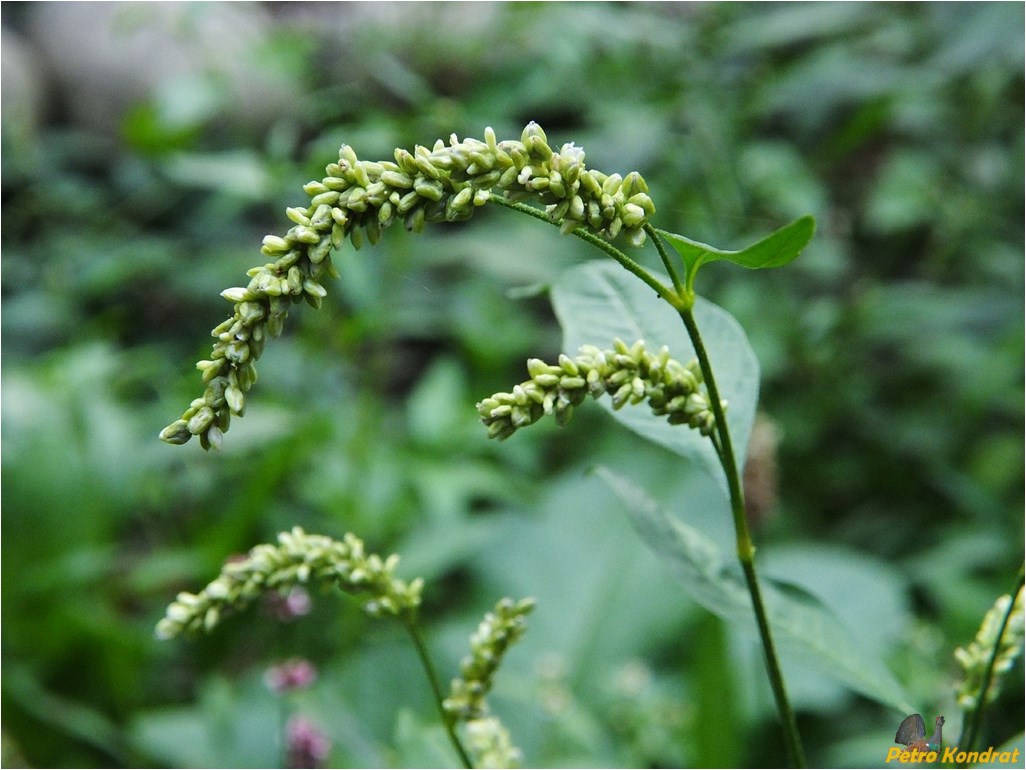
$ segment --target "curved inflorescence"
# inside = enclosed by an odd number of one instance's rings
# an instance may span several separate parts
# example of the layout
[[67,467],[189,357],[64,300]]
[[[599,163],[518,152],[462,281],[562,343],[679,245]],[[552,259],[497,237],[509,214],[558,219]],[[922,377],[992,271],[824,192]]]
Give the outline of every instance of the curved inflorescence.
[[581,228],[610,239],[622,234],[634,247],[644,244],[646,219],[656,211],[645,182],[637,172],[607,175],[584,166],[584,150],[569,143],[554,152],[541,128],[532,122],[524,130],[520,140],[498,141],[491,128],[485,130],[485,140],[451,138],[447,145],[440,139],[432,148],[396,149],[393,161],[363,162],[347,144],[340,148],[338,161],[327,166],[325,178],[303,186],[311,205],[285,211],[295,225],[283,236],[266,235],[261,252],[273,260],[250,270],[248,285],[225,290],[221,295],[234,304],[233,316],[214,328],[211,358],[196,363],[208,388],[179,418],[160,433],[161,440],[182,445],[198,434],[204,448],[219,447],[233,415],[242,416],[247,393],[256,381],[255,361],[260,357],[268,337],[279,336],[291,305],[304,300],[316,308],[326,294],[323,277],[338,277],[329,254],[348,238],[358,250],[365,240],[376,244],[382,230],[400,219],[409,231],[420,232],[427,223],[466,220],[498,189],[510,200],[534,198],[544,204],[547,217],[566,233]]
[[470,640],[471,653],[460,662],[460,676],[452,680],[450,694],[443,704],[445,711],[453,718],[460,722],[488,717],[489,711],[485,698],[492,686],[492,681],[509,647],[522,637],[526,629],[526,616],[534,609],[535,601],[529,598],[516,602],[507,597],[498,602],[493,610],[487,613]]
[[487,613],[470,639],[470,654],[461,659],[459,676],[451,680],[449,696],[441,703],[445,713],[456,724],[461,724],[466,747],[474,761],[474,767],[510,768],[519,766],[522,756],[520,750],[512,743],[509,733],[500,720],[491,714],[485,697],[492,688],[494,677],[510,647],[522,637],[526,630],[526,618],[536,605],[531,597],[517,601],[504,597]]
[[363,541],[348,532],[341,541],[318,535],[310,535],[297,527],[279,535],[277,544],[264,544],[254,547],[244,559],[230,561],[223,566],[220,576],[209,584],[198,594],[180,593],[166,611],[166,616],[158,623],[156,631],[159,638],[168,639],[181,634],[213,629],[227,610],[240,609],[265,592],[290,588],[301,584],[318,583],[337,586],[348,593],[360,596],[365,611],[376,617],[401,615],[414,612],[419,605],[423,583],[419,578],[407,583],[392,576],[399,557],[393,554],[384,560],[376,554],[365,554]]
[[509,732],[498,718],[491,716],[470,719],[464,724],[462,732],[464,743],[476,768],[519,768],[523,758],[521,750],[513,744]]
[[[998,695],[1002,676],[1010,670],[1018,657],[1022,654],[1024,639],[1024,618],[1023,592],[1020,588],[1015,598],[1014,604],[1011,596],[1007,594],[1001,596],[987,613],[974,640],[965,647],[958,647],[953,654],[965,674],[956,694],[959,706],[968,711],[976,708],[982,703],[989,703]],[[983,693],[985,672],[995,646],[998,650],[987,692]],[[1004,618],[1007,613],[1009,618],[999,642],[998,635]]]
[[574,408],[590,396],[597,398],[606,393],[610,394],[614,409],[647,401],[656,415],[666,415],[670,424],[687,424],[707,436],[714,430],[715,419],[707,397],[701,388],[703,377],[696,359],[684,365],[671,358],[665,346],[655,355],[646,350],[642,340],[630,346],[617,338],[613,349],[604,351],[590,345],[584,345],[576,359],[561,353],[557,365],[550,365],[539,359],[529,359],[527,366],[531,379],[514,387],[512,393],[498,393],[477,403],[477,408],[490,438],[506,439],[518,429],[537,422],[543,415],[554,414],[558,424],[565,425],[571,417]]

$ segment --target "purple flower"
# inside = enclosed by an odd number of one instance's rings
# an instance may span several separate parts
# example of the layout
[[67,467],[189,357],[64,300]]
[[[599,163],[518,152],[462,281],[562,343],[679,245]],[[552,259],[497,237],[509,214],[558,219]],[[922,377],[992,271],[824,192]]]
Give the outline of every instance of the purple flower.
[[272,592],[265,595],[265,606],[269,614],[277,620],[287,622],[309,614],[312,608],[312,601],[306,589],[301,586],[295,586],[290,589],[279,592]]
[[265,684],[274,692],[280,694],[305,688],[309,686],[316,680],[317,674],[316,670],[311,663],[303,659],[293,658],[268,669],[264,676]]
[[319,768],[323,766],[330,752],[331,746],[329,739],[312,720],[300,715],[291,718],[286,727],[286,766],[290,768]]

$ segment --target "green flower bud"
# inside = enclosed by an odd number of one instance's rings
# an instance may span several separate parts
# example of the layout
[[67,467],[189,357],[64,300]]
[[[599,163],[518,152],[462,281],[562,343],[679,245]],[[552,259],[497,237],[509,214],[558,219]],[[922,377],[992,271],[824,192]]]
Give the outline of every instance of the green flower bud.
[[381,182],[387,185],[395,188],[406,189],[413,187],[413,179],[411,176],[399,171],[385,171],[381,176]]
[[224,398],[230,410],[234,413],[241,416],[243,412],[245,400],[242,391],[235,387],[231,386],[224,390]]
[[639,228],[629,229],[625,231],[625,237],[629,245],[633,247],[640,248],[644,243],[646,239],[646,235],[645,231]]
[[548,188],[552,195],[559,199],[565,198],[567,193],[565,185],[563,184],[562,175],[557,171],[552,171],[549,176],[548,181]]
[[407,230],[411,232],[418,233],[423,230],[425,223],[425,210],[423,206],[418,206],[408,212],[404,223]]
[[639,193],[643,194],[648,192],[648,188],[647,184],[640,174],[636,172],[631,172],[624,178],[621,190],[625,196],[630,197]]
[[178,445],[187,443],[192,437],[193,433],[189,430],[188,423],[184,420],[180,419],[164,428],[159,434],[159,438],[166,443]]
[[471,204],[473,196],[473,191],[470,187],[465,187],[452,197],[446,207],[446,219],[456,219],[460,213],[468,209]]
[[428,154],[423,156],[419,154],[415,156],[415,161],[417,166],[417,170],[426,177],[433,180],[438,180],[442,178],[443,172]]
[[268,333],[273,337],[278,337],[282,333],[284,320],[286,314],[282,313],[273,313],[268,318],[268,325],[267,323]]
[[381,227],[377,218],[371,218],[365,223],[365,227],[367,238],[371,245],[376,245],[380,238]]
[[326,289],[316,281],[308,278],[302,284],[302,290],[308,294],[315,297],[322,298],[327,295]]
[[307,255],[313,265],[317,265],[323,262],[330,252],[333,246],[333,241],[331,236],[322,239],[317,244],[310,247],[307,252]]
[[263,240],[262,253],[268,256],[278,256],[287,252],[290,247],[289,243],[282,237],[271,235],[266,235]]
[[319,242],[321,237],[319,232],[311,227],[298,225],[291,230],[294,236],[299,242],[309,244],[315,244]]
[[331,190],[314,196],[311,200],[311,205],[317,207],[324,205],[332,206],[338,201],[340,191]]
[[363,234],[360,227],[352,227],[349,233],[351,242],[355,250],[359,251],[363,245]]
[[251,292],[244,288],[236,287],[222,291],[221,296],[233,303],[237,303],[250,300],[255,299]]
[[194,415],[190,419],[187,425],[189,432],[194,435],[202,433],[213,423],[215,415],[213,409],[205,405]]
[[629,228],[636,227],[645,220],[645,211],[639,206],[629,203],[623,206],[621,217],[625,226]]
[[330,190],[322,182],[316,181],[312,181],[303,186],[303,190],[307,195],[312,197]]

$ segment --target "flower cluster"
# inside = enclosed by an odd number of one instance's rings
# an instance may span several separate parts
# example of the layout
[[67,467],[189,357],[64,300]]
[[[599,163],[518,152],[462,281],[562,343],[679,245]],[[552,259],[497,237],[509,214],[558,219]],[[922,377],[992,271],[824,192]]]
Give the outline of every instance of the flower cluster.
[[330,740],[321,728],[309,718],[300,715],[290,718],[286,726],[285,736],[286,748],[286,768],[319,768],[324,767],[332,749]]
[[492,686],[492,679],[509,647],[521,637],[526,629],[526,617],[533,609],[535,600],[528,598],[515,603],[512,599],[504,598],[484,618],[470,640],[471,653],[462,660],[460,666],[460,676],[452,680],[450,694],[443,704],[447,714],[459,721],[474,720],[488,716],[489,710],[485,698]]
[[500,720],[494,717],[484,717],[469,720],[464,727],[463,732],[466,748],[473,759],[475,768],[518,768],[523,759],[522,753],[512,742],[510,735]]
[[[1004,617],[1012,601],[1008,594],[1001,596],[987,613],[975,638],[967,647],[956,648],[954,656],[965,673],[957,692],[957,699],[961,708],[968,711],[977,708],[982,696],[985,703],[989,703],[997,696],[1000,686],[1000,677],[1010,669],[1022,651],[1024,640],[1024,619],[1023,590],[1016,594],[1015,603],[999,643],[998,634]],[[985,696],[982,692],[984,673],[996,644],[999,646],[991,681]]]
[[614,408],[647,401],[656,415],[666,415],[670,424],[686,424],[697,429],[704,435],[711,435],[716,421],[705,393],[701,390],[702,374],[696,359],[684,365],[671,358],[665,346],[656,354],[647,352],[642,340],[630,346],[617,338],[612,350],[602,350],[590,345],[583,346],[575,359],[561,353],[557,365],[550,365],[539,359],[530,359],[526,365],[532,378],[514,387],[512,393],[498,393],[477,403],[477,408],[491,438],[506,439],[519,428],[532,424],[547,414],[554,414],[559,425],[565,425],[574,410],[589,395],[597,398],[606,393],[611,395]]
[[419,606],[422,588],[422,579],[406,583],[392,576],[399,557],[393,554],[385,560],[375,554],[366,554],[361,540],[348,532],[340,542],[320,535],[308,535],[298,527],[279,535],[277,545],[263,544],[255,547],[242,559],[230,561],[223,566],[219,577],[210,583],[198,594],[180,593],[156,628],[158,638],[168,639],[183,633],[213,629],[227,610],[241,608],[265,592],[290,587],[297,584],[318,583],[337,586],[348,593],[361,595],[364,609],[374,617],[411,613]]
[[498,142],[491,128],[485,130],[485,140],[451,138],[447,145],[440,139],[432,148],[396,149],[393,161],[362,162],[348,144],[340,148],[338,162],[327,165],[325,178],[303,186],[311,201],[307,208],[290,208],[285,212],[295,225],[283,236],[266,235],[261,252],[273,261],[249,270],[249,284],[225,290],[221,295],[235,306],[233,316],[214,328],[211,358],[196,363],[208,388],[179,418],[160,433],[161,440],[182,445],[198,434],[204,448],[218,447],[233,415],[243,415],[246,395],[256,380],[255,366],[268,337],[279,336],[291,305],[305,300],[316,309],[325,295],[323,276],[338,277],[329,254],[347,239],[358,249],[365,240],[376,244],[382,230],[398,219],[411,231],[418,232],[429,222],[467,220],[498,188],[510,199],[535,198],[545,205],[548,218],[566,233],[581,227],[611,239],[622,233],[630,244],[639,246],[645,241],[644,225],[655,210],[644,179],[637,173],[607,175],[585,167],[583,150],[569,143],[554,152],[541,128],[532,122],[524,129],[521,139]]

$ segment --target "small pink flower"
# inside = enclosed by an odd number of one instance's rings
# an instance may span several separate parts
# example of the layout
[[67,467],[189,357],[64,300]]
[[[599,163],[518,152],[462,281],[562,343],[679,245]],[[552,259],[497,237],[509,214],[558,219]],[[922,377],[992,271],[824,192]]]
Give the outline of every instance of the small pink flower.
[[308,592],[302,586],[296,586],[284,592],[272,592],[265,595],[265,606],[269,614],[277,620],[284,622],[291,621],[309,614],[312,608],[312,601]]
[[293,658],[268,669],[264,676],[265,684],[274,692],[280,694],[301,689],[308,687],[316,680],[317,674],[315,667],[309,662],[303,659]]
[[323,767],[331,748],[330,741],[320,728],[311,720],[299,714],[291,718],[286,726],[287,760],[287,768],[318,768]]

